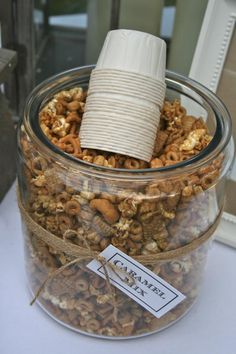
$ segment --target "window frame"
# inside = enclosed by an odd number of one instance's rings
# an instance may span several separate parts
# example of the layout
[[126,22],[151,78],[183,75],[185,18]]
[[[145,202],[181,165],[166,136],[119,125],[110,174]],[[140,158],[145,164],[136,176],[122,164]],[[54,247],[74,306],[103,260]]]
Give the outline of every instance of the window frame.
[[[196,80],[204,85],[214,92],[216,92],[224,66],[225,60],[230,46],[231,40],[236,24],[236,1],[232,0],[209,0],[196,47],[189,74],[189,77]],[[236,247],[236,241],[234,236],[236,229],[236,215],[225,212],[223,212],[222,220],[216,234],[216,240],[232,246]],[[233,172],[236,172],[236,163],[234,162]],[[231,141],[232,147],[233,149],[233,141]]]

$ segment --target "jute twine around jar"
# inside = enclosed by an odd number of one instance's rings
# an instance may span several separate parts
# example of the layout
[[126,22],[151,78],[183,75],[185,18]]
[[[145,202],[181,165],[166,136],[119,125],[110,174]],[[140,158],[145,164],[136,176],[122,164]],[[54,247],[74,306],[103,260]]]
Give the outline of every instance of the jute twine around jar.
[[[49,231],[45,229],[35,221],[33,219],[23,205],[21,199],[18,194],[18,205],[21,212],[21,216],[27,227],[29,231],[33,233],[41,240],[45,242],[48,246],[52,247],[57,251],[65,253],[68,256],[74,258],[79,262],[80,260],[96,258],[101,252],[94,251],[87,247],[88,246],[83,247],[73,244],[60,238],[54,234]],[[132,257],[137,261],[144,265],[153,265],[160,261],[167,260],[171,260],[188,254],[196,249],[209,239],[212,235],[216,229],[220,221],[222,210],[221,210],[218,215],[214,222],[203,234],[186,245],[178,248],[174,250],[166,251],[154,254],[133,256]]]
[[[30,304],[34,303],[44,288],[47,282],[59,274],[65,269],[73,264],[79,263],[81,261],[95,259],[100,262],[104,270],[108,290],[113,300],[114,314],[115,319],[117,315],[117,307],[115,299],[115,295],[110,282],[107,269],[111,268],[121,280],[123,280],[119,273],[119,272],[124,273],[120,269],[115,267],[111,263],[107,262],[105,258],[100,256],[98,252],[91,250],[89,246],[86,242],[84,247],[76,245],[62,239],[45,229],[33,220],[29,213],[22,204],[21,198],[18,191],[18,203],[22,218],[28,230],[31,232],[42,241],[59,252],[62,252],[66,255],[74,259],[49,274],[36,293],[34,298]],[[190,253],[206,242],[212,235],[216,229],[221,219],[222,209],[213,224],[201,236],[184,246],[174,250],[148,255],[131,256],[137,261],[144,265],[153,265],[160,261],[176,259]],[[125,272],[126,280],[128,275],[128,281],[132,282],[132,278]]]

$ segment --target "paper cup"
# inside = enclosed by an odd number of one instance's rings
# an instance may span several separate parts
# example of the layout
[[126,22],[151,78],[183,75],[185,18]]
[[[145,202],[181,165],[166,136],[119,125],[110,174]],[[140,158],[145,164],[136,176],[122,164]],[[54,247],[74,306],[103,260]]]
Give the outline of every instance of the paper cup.
[[166,45],[163,40],[150,34],[138,31],[121,29],[108,32],[95,69],[113,69],[137,73],[143,75],[145,75],[164,82],[165,76],[166,54]]
[[81,124],[80,133],[81,147],[86,148],[91,148],[123,154],[146,161],[150,161],[153,151],[158,126],[166,88],[164,79],[165,71],[165,43],[161,39],[142,32],[126,30],[109,31],[105,41],[96,66],[91,75],[83,119]]

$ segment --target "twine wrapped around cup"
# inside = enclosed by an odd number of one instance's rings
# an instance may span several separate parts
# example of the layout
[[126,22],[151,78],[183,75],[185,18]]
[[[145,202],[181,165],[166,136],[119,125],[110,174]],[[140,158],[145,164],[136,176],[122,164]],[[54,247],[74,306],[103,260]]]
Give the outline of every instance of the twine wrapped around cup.
[[103,150],[123,154],[146,161],[150,161],[153,151],[160,115],[160,111],[165,95],[165,84],[164,80],[165,68],[165,43],[160,39],[149,34],[136,31],[124,30],[116,30],[108,33],[96,66],[91,75],[84,115],[80,131],[81,147]]

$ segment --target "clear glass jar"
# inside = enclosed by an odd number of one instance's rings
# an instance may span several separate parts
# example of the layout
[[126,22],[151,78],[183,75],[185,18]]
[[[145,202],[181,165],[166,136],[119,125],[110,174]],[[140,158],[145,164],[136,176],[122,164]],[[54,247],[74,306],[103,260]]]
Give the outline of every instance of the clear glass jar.
[[[53,318],[76,331],[94,336],[110,338],[124,338],[142,336],[162,329],[171,324],[184,315],[194,302],[198,293],[211,235],[218,223],[223,206],[226,176],[232,162],[233,152],[230,117],[224,106],[215,95],[198,83],[170,72],[166,72],[167,100],[179,99],[187,109],[189,114],[195,115],[201,113],[213,138],[207,147],[194,157],[171,166],[154,169],[130,170],[101,167],[75,158],[52,145],[40,128],[38,116],[40,110],[57,92],[77,86],[87,87],[92,67],[82,67],[65,72],[50,78],[34,89],[26,104],[25,113],[18,130],[18,154],[19,203],[22,213],[22,220],[25,243],[25,253],[27,274],[31,291],[34,296],[41,286],[41,290],[36,302]],[[186,299],[162,317],[158,319],[118,290],[114,289],[118,308],[117,321],[113,317],[113,304],[110,296],[107,282],[85,267],[89,260],[84,260],[68,265],[76,257],[61,248],[65,244],[71,249],[76,246],[85,247],[98,253],[111,244],[138,260],[140,256],[146,255],[150,262],[145,265],[180,291],[186,295]],[[151,261],[157,253],[165,256],[155,262]],[[186,248],[200,238],[206,241],[197,243],[195,247]],[[46,239],[41,237],[45,230],[49,232]],[[61,243],[59,248],[55,247],[55,241]],[[102,199],[104,206],[98,206]],[[54,274],[49,280],[47,274]],[[47,278],[47,284],[42,285]]]

